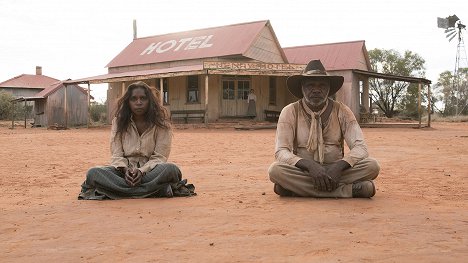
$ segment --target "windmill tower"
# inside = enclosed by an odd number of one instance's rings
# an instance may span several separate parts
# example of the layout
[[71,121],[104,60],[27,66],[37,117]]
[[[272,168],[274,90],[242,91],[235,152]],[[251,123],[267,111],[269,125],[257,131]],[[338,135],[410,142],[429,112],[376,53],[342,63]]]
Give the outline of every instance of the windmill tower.
[[[439,28],[445,28],[446,38],[448,38],[449,42],[453,39],[458,36],[457,51],[456,53],[455,66],[453,77],[453,85],[452,87],[455,93],[456,102],[455,109],[455,115],[457,116],[459,113],[458,108],[459,104],[460,92],[460,71],[459,73],[460,65],[460,61],[464,62],[465,67],[468,67],[468,63],[464,44],[463,35],[463,30],[467,28],[455,14],[446,18],[437,18],[437,23]],[[461,111],[467,106],[466,102],[465,102]]]

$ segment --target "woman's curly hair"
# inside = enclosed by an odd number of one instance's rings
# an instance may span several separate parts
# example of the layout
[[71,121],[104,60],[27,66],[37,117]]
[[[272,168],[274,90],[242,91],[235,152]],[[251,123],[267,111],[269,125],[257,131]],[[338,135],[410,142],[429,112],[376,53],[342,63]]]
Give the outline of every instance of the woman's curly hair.
[[128,128],[132,114],[129,103],[130,98],[132,95],[133,90],[139,88],[143,89],[149,101],[148,109],[145,115],[145,119],[148,124],[150,128],[154,126],[161,128],[166,129],[170,128],[169,114],[166,108],[161,104],[160,99],[160,92],[156,89],[152,88],[142,81],[138,81],[129,85],[125,93],[118,101],[117,110],[115,114],[117,122],[117,134],[122,135]]

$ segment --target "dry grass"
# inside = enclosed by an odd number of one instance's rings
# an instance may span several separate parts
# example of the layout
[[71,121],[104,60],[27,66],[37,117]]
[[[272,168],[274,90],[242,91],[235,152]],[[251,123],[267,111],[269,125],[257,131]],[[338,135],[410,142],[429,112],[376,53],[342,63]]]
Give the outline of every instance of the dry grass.
[[468,117],[467,115],[449,116],[445,117],[435,114],[433,115],[432,116],[432,121],[441,122],[468,122]]

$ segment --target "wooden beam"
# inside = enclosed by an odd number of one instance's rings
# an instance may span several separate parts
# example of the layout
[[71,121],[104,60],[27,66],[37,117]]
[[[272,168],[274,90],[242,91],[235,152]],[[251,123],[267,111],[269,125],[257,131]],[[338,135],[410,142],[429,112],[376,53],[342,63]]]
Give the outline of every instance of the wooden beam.
[[87,128],[89,129],[91,119],[90,104],[90,85],[88,82],[87,102],[87,110],[88,114],[87,117]]
[[365,78],[365,80],[362,80],[363,86],[363,90],[362,101],[364,105],[363,105],[367,112],[370,112],[369,96],[369,78]]
[[14,116],[15,118],[14,114],[16,105],[16,103],[12,103],[12,108],[11,115],[12,121],[12,125],[11,129],[14,129]]
[[158,79],[160,80],[160,85],[159,83],[160,89],[160,99],[161,105],[164,105],[164,100],[163,85],[163,78]]
[[418,83],[431,84],[431,81],[427,79],[422,78],[410,77],[396,75],[381,73],[368,71],[356,69],[351,70],[355,73],[367,76],[368,77],[378,78],[383,79],[391,80],[402,81],[413,83]]
[[287,72],[296,73],[301,72],[305,68],[305,64],[298,64],[276,63],[252,62],[216,61],[203,61],[203,69],[214,70],[235,70],[258,71],[262,71],[266,70],[283,72]]
[[429,84],[427,85],[428,97],[428,121],[427,126],[430,127],[431,127],[431,116],[432,112],[431,95],[431,89]]
[[27,101],[25,98],[24,103],[24,127],[26,130],[27,126]]
[[67,105],[68,107],[67,98],[67,87],[69,86],[65,85],[64,86],[64,123],[65,121],[64,125],[66,130],[68,128],[67,124],[68,126],[68,112]]
[[281,71],[265,70],[260,71],[240,70],[225,70],[209,69],[207,70],[209,74],[218,75],[240,75],[261,76],[265,75],[272,76],[290,76],[294,74],[299,74],[300,72]]
[[421,128],[421,120],[422,116],[421,111],[421,83],[422,82],[418,83],[418,114],[419,124],[419,128]]
[[[205,73],[205,71],[199,70],[195,70],[195,71],[168,73],[151,74],[134,76],[118,77],[111,77],[102,79],[90,80],[83,82],[84,83],[98,84],[107,83],[123,82],[134,81],[151,79],[158,78],[168,78],[180,76],[197,75],[199,75]],[[82,84],[81,82],[77,82],[77,84]],[[75,83],[73,82],[68,82],[71,83]]]
[[205,86],[204,90],[205,94],[205,118],[204,120],[205,124],[208,124],[208,110],[209,92],[209,88],[208,90],[209,84],[209,78],[207,73],[205,76]]

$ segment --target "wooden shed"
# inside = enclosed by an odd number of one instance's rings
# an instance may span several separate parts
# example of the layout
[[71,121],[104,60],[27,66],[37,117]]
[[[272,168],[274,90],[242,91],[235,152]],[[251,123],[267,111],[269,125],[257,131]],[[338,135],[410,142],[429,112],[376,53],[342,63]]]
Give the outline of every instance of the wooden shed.
[[[46,88],[34,96],[26,97],[18,97],[11,102],[16,103],[20,103],[24,102],[25,106],[29,104],[32,105],[32,112],[24,115],[24,127],[27,128],[27,119],[32,119],[31,125],[35,127],[43,127],[66,128],[72,126],[89,125],[89,102],[92,97],[88,93],[88,91],[77,85],[71,84],[65,85],[63,82],[59,81]],[[14,127],[14,119],[12,119],[12,127]]]
[[33,125],[45,127],[55,126],[64,127],[84,125],[88,124],[88,112],[89,106],[88,101],[93,97],[89,96],[87,91],[78,85],[70,84],[65,85],[63,81],[43,75],[41,66],[36,66],[36,75],[24,74],[20,75],[0,83],[0,91],[3,90],[12,94],[15,98],[14,102],[18,103],[23,102],[27,105],[32,106],[32,111],[24,119],[26,128],[26,119],[33,119]]
[[51,85],[33,97],[28,98],[26,99],[35,101],[34,114],[34,126],[51,127],[65,127],[85,125],[88,123],[88,95],[86,90],[77,85],[64,85],[63,82],[58,82]]

